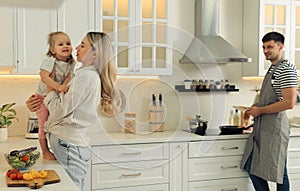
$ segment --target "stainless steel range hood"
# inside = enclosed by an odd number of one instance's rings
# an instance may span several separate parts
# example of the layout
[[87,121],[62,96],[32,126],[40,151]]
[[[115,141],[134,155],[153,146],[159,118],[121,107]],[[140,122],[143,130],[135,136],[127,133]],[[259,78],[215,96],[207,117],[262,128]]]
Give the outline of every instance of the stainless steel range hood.
[[220,4],[219,0],[195,0],[195,32],[194,37],[185,53],[185,55],[180,59],[180,63],[197,63],[201,64],[212,63],[218,63],[241,62],[251,62],[251,58],[249,58],[244,55],[219,35],[219,14]]

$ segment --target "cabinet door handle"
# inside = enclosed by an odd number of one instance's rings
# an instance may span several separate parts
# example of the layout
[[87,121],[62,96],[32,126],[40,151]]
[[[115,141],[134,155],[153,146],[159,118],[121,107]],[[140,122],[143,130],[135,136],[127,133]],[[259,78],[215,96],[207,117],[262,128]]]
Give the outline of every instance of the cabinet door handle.
[[134,152],[130,153],[122,153],[122,155],[138,155],[142,153],[140,152]]
[[238,168],[238,166],[236,165],[234,166],[221,166],[221,169],[227,169]]
[[235,189],[221,189],[221,191],[238,191],[238,188],[233,188]]
[[240,148],[237,146],[235,147],[222,147],[222,150],[236,150]]
[[139,173],[136,173],[132,174],[122,174],[123,177],[128,177],[137,176],[141,176],[143,174]]

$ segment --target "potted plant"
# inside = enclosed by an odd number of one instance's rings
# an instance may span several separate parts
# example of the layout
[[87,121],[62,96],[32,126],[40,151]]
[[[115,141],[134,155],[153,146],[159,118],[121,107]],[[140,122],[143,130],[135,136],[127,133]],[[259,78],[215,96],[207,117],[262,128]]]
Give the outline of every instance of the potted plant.
[[7,139],[8,134],[7,133],[7,127],[8,127],[13,123],[12,119],[18,120],[18,118],[16,116],[16,110],[12,107],[16,104],[14,103],[8,103],[10,104],[5,104],[0,107],[0,142],[5,142]]

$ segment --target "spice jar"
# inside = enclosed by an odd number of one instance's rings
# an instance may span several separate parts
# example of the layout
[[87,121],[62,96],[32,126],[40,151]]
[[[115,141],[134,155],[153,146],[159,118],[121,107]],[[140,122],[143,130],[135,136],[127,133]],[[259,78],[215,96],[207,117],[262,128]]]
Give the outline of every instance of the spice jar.
[[199,80],[199,89],[203,89],[204,88],[204,84],[203,80]]
[[134,113],[125,113],[125,119],[124,123],[125,125],[124,129],[125,133],[135,133],[136,129],[136,123],[135,118],[136,114]]
[[209,87],[209,89],[215,89],[215,81],[214,80],[210,80]]
[[205,89],[209,89],[209,84],[210,86],[209,80],[205,80],[203,88]]
[[197,89],[197,86],[198,84],[196,79],[193,79],[192,82],[193,89]]

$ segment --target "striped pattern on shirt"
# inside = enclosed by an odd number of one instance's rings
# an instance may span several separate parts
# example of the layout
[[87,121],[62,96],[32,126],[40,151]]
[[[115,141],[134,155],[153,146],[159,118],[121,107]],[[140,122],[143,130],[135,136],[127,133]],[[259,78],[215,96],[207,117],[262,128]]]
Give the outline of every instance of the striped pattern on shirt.
[[[272,78],[272,82],[271,82],[275,92],[280,100],[284,99],[282,97],[281,89],[293,87],[298,87],[298,79],[296,70],[294,65],[290,64],[286,59],[280,62],[276,70],[273,74]],[[271,73],[274,70],[275,66],[276,65],[271,65],[269,71],[267,72]]]

